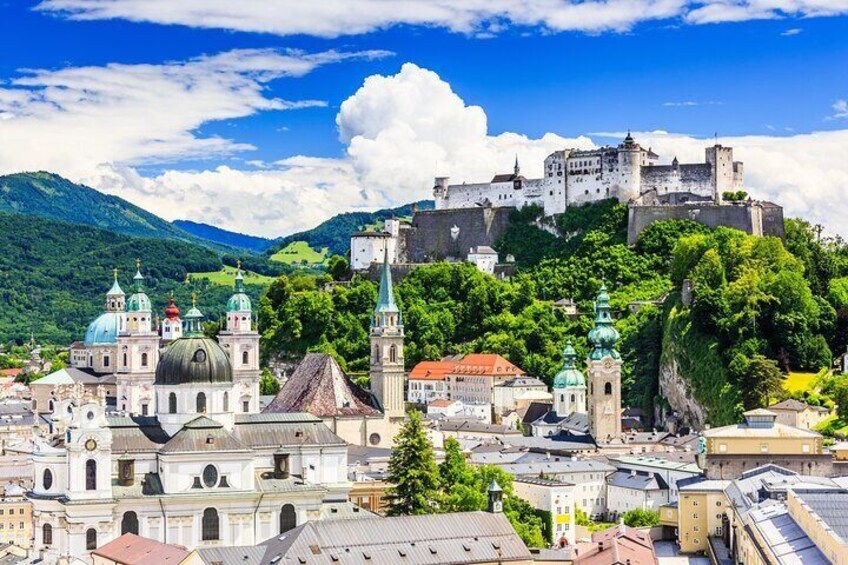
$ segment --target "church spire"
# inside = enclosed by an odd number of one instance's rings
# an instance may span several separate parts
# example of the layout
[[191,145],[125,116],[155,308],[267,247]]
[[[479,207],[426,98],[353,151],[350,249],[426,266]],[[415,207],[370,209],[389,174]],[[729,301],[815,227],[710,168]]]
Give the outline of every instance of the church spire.
[[593,349],[590,355],[591,359],[601,359],[606,356],[616,359],[620,358],[615,346],[620,336],[613,323],[610,311],[609,296],[606,285],[602,283],[595,305],[595,326],[589,333],[588,337]]
[[393,291],[393,285],[390,267],[388,257],[388,249],[384,254],[379,292],[377,304],[375,309],[374,326],[387,326],[387,320],[391,320],[391,315],[398,314],[398,325],[400,325],[399,318],[399,309],[395,302]]
[[141,259],[136,260],[137,271],[133,279],[135,287],[137,292],[143,292],[143,288],[144,276],[140,273]]
[[241,262],[240,258],[237,262],[237,273],[235,277],[235,283],[234,287],[236,293],[244,293],[243,274],[241,268]]
[[520,173],[520,169],[519,162],[517,154],[516,154],[515,158],[514,171],[515,176],[518,176]]

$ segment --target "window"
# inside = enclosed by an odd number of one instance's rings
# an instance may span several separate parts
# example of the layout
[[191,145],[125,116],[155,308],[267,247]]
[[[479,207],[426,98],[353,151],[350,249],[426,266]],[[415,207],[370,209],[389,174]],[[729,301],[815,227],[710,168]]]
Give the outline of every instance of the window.
[[390,346],[389,355],[389,362],[393,363],[397,362],[397,348],[394,344]]
[[175,393],[171,392],[169,395],[169,405],[168,403],[169,409],[169,413],[174,414],[177,412],[177,398]]
[[214,465],[209,464],[203,469],[202,476],[204,485],[208,488],[211,488],[217,485],[218,481],[218,472]]
[[105,367],[109,367],[110,363],[110,359],[109,356],[104,356],[103,359],[103,366]]
[[194,354],[193,358],[193,362],[200,363],[204,363],[206,360],[206,354],[204,350],[200,349],[198,349]]
[[42,528],[42,542],[45,546],[53,544],[52,535],[53,533],[51,524],[45,523]]
[[768,444],[764,443],[760,446],[761,453],[768,453]]
[[133,511],[129,511],[124,513],[121,523],[121,534],[131,533],[137,535],[138,535],[139,531],[139,524],[137,514]]
[[225,391],[223,395],[223,411],[228,413],[229,409],[229,399],[228,392]]
[[142,416],[148,416],[148,405],[149,404],[145,403],[141,405]]
[[293,529],[297,526],[297,520],[294,506],[290,504],[287,504],[282,507],[280,514],[280,532],[281,534]]
[[86,532],[86,550],[93,550],[97,549],[97,534],[95,528],[89,528]]
[[805,453],[809,453],[810,451],[810,445],[805,443],[805,444],[802,445],[802,452]]
[[381,436],[377,433],[371,433],[369,437],[369,443],[372,445],[377,445],[379,444],[381,440]]
[[147,354],[146,352],[141,354],[141,366],[143,367],[147,367],[148,365],[148,352]]
[[53,479],[52,473],[50,469],[45,469],[43,476],[43,489],[48,492],[52,486]]
[[196,413],[206,413],[206,396],[204,392],[199,392],[196,398]]
[[86,486],[86,490],[97,490],[97,465],[96,460],[90,459],[86,461],[85,482]]
[[244,351],[242,354],[242,363],[245,365],[249,364],[249,353],[248,351]]
[[202,522],[202,540],[206,541],[219,540],[219,518],[217,510],[213,508],[206,508],[203,513]]
[[128,357],[126,353],[123,353],[123,365],[126,367],[128,364]]
[[721,453],[725,453],[727,450],[727,445],[722,443],[723,444],[719,444],[719,452]]
[[605,383],[604,390],[605,395],[611,395],[612,393],[612,386],[610,382],[606,382],[608,383]]

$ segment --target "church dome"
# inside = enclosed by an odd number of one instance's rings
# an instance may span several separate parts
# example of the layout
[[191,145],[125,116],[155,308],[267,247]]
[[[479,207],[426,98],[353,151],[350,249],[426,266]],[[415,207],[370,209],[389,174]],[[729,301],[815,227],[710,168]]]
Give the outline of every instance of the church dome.
[[92,322],[88,327],[85,335],[84,342],[86,346],[103,345],[109,345],[117,343],[117,338],[120,328],[121,312],[107,312],[102,314]]
[[180,313],[179,307],[176,304],[172,295],[169,299],[169,302],[164,311],[167,319],[174,320],[179,319]]
[[152,311],[151,301],[144,291],[132,294],[127,303],[127,310],[131,312],[148,312]]
[[594,360],[598,360],[608,356],[618,360],[620,356],[615,347],[620,337],[619,333],[614,326],[610,311],[609,296],[606,286],[602,285],[596,301],[595,312],[596,312],[595,325],[588,335],[588,339],[594,347],[589,357]]
[[564,351],[564,361],[563,368],[558,372],[554,378],[553,385],[554,388],[577,388],[579,387],[586,388],[585,378],[582,372],[576,368],[576,353],[570,341]]
[[156,369],[155,385],[209,384],[232,382],[232,370],[228,355],[214,339],[200,336],[190,336],[175,340],[163,351]]
[[239,265],[235,279],[235,292],[228,301],[227,306],[227,312],[247,312],[251,311],[251,300],[244,292],[243,275],[241,269],[241,264],[239,260]]

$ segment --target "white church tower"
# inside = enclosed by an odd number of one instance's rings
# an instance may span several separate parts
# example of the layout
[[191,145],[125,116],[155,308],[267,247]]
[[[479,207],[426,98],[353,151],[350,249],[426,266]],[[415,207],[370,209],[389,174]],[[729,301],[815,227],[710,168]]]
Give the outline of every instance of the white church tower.
[[561,417],[566,417],[574,413],[587,413],[586,396],[587,390],[585,376],[576,368],[576,353],[570,340],[563,352],[564,363],[562,368],[555,376],[553,385],[554,403],[554,412]]
[[259,333],[253,326],[253,317],[251,300],[244,291],[243,275],[239,261],[234,287],[234,293],[227,302],[226,328],[218,334],[218,342],[228,354],[233,372],[233,381],[236,388],[237,411],[245,413],[256,413],[260,411],[259,403],[261,371],[259,361]]
[[393,295],[393,286],[387,252],[383,262],[378,300],[370,328],[371,354],[370,371],[371,389],[380,403],[385,414],[390,418],[403,418],[405,414],[404,397],[404,329],[400,312]]
[[602,285],[596,301],[595,310],[596,314],[595,326],[589,333],[588,337],[593,348],[587,360],[589,383],[588,407],[589,431],[598,444],[620,441],[622,433],[621,418],[621,376],[622,360],[615,347],[620,335],[613,324],[610,312],[609,297],[606,286]]
[[117,409],[136,415],[153,416],[155,399],[153,388],[156,366],[159,359],[159,335],[153,328],[153,315],[151,302],[144,289],[144,278],[140,271],[141,262],[137,259],[137,271],[134,277],[135,291],[127,302],[126,327],[117,337]]

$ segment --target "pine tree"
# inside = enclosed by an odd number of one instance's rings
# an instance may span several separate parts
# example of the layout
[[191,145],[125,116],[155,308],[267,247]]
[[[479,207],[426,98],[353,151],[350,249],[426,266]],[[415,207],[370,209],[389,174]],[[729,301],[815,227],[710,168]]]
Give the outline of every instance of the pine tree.
[[389,481],[393,486],[387,492],[390,505],[388,512],[389,516],[426,514],[436,511],[435,501],[438,495],[439,477],[432,446],[426,435],[420,414],[412,411],[409,418],[395,438],[395,444],[388,467]]

